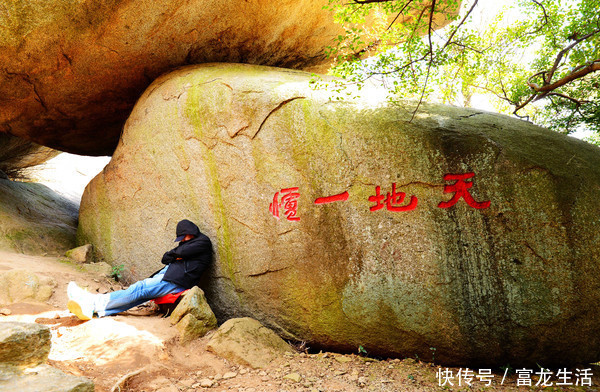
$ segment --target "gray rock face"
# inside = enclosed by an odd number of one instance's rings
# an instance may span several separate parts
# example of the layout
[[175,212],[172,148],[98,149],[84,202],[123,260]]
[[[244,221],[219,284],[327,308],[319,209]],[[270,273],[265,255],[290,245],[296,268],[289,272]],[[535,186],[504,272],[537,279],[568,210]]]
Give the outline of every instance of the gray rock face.
[[235,318],[227,321],[219,328],[211,338],[207,346],[208,350],[222,357],[242,365],[254,368],[263,368],[267,366],[274,360],[287,352],[293,352],[293,349],[274,332],[264,326],[256,320],[249,318]]
[[0,179],[7,179],[11,177],[19,178],[19,174],[25,169],[30,167],[39,165],[58,155],[60,152],[14,136],[0,132]]
[[[354,351],[361,345],[374,355],[420,356],[437,362],[460,365],[565,365],[600,360],[600,235],[596,227],[600,210],[600,150],[596,147],[508,117],[442,106],[424,105],[412,123],[410,110],[396,106],[376,105],[367,100],[331,101],[328,93],[309,89],[307,73],[263,67],[212,64],[182,69],[158,79],[139,100],[126,125],[119,147],[107,168],[88,185],[82,201],[78,236],[82,243],[90,242],[107,261],[125,263],[129,278],[141,278],[159,268],[161,254],[170,248],[176,222],[187,217],[214,241],[215,265],[204,287],[212,309],[220,320],[249,315],[288,337],[309,342],[312,347]],[[139,238],[153,238],[140,248]]]
[[31,366],[36,366],[46,362],[50,349],[51,344],[50,337],[50,331],[48,327],[36,324],[16,322],[0,322],[0,364],[14,366],[20,366],[24,367]]
[[42,184],[18,182],[0,179],[0,248],[22,253],[60,255],[75,245],[75,235],[77,224],[78,206],[74,203],[61,196]]

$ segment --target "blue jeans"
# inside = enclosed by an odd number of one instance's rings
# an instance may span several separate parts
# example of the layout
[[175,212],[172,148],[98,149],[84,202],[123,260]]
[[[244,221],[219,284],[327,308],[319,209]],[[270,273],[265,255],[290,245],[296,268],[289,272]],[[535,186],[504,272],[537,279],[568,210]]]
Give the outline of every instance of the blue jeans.
[[94,309],[99,317],[107,316],[122,312],[139,305],[149,300],[163,296],[170,293],[177,293],[185,290],[185,288],[173,283],[161,280],[169,266],[166,266],[158,273],[152,277],[137,282],[125,289],[106,294],[97,295],[94,301]]

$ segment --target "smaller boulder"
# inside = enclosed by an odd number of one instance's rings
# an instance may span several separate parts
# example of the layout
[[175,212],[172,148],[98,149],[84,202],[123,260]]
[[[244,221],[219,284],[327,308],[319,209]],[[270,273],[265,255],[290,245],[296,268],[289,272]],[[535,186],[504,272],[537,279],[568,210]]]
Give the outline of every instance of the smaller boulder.
[[199,287],[195,286],[183,295],[181,300],[172,313],[170,317],[171,324],[177,324],[185,315],[190,314],[194,316],[199,322],[201,322],[211,329],[216,328],[217,322],[215,315],[207,302],[203,291]]
[[199,287],[195,286],[182,296],[182,298],[171,314],[170,319],[171,323],[176,325],[180,333],[180,342],[184,344],[188,342],[203,336],[209,331],[217,327],[217,322],[216,318],[212,310],[206,301],[204,293]]
[[41,365],[36,367],[25,369],[19,369],[12,367],[6,367],[0,368],[0,391],[38,392],[41,391],[64,392],[94,392],[94,385],[92,381],[86,378],[69,375],[57,369],[47,365]]
[[80,263],[89,263],[93,262],[93,248],[91,244],[86,244],[73,249],[68,250],[65,254],[66,257],[75,262]]
[[295,352],[290,346],[273,331],[265,327],[259,322],[251,318],[235,318],[227,321],[221,326],[211,338],[207,346],[208,350],[222,357],[244,366],[249,366],[253,368],[262,368],[266,367],[274,360],[287,352]]
[[113,267],[109,264],[105,262],[98,262],[95,263],[82,264],[83,269],[87,272],[92,274],[105,276],[110,277],[113,273]]
[[23,270],[10,270],[0,273],[0,304],[5,305],[24,301],[45,302],[51,297],[56,286],[56,282],[50,278],[44,277],[40,277],[33,273]]
[[2,322],[0,325],[0,364],[4,365],[24,367],[25,366],[36,366],[43,363],[47,360],[51,345],[51,336],[49,328],[40,324],[17,322]]
[[188,313],[175,325],[180,332],[180,343],[184,344],[201,337],[214,328],[214,326],[206,326],[203,322],[199,321],[196,317]]

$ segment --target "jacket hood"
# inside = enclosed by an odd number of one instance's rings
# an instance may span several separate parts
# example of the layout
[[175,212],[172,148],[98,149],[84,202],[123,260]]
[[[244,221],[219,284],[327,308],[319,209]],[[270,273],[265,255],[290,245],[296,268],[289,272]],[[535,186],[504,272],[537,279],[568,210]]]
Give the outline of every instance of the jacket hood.
[[193,236],[198,237],[200,235],[200,231],[197,225],[190,221],[186,219],[179,221],[176,228],[176,234],[177,238],[184,236],[188,234],[195,235]]

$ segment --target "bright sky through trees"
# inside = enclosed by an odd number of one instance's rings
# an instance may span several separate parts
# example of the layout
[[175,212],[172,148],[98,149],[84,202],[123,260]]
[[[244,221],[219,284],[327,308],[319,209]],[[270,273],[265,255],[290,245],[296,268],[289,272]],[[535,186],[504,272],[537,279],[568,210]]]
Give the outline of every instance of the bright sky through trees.
[[[356,85],[376,77],[391,90],[390,100],[412,99],[418,102],[440,102],[469,107],[486,107],[483,97],[487,97],[497,111],[519,117],[567,134],[582,129],[600,132],[600,30],[600,0],[540,0],[494,1],[462,0],[459,13],[457,0],[330,0],[330,8],[336,11],[336,18],[346,29],[346,34],[338,36],[338,43],[329,50],[337,63],[333,73]],[[447,27],[440,28],[445,16],[452,21]],[[363,61],[365,55],[374,56]]]

